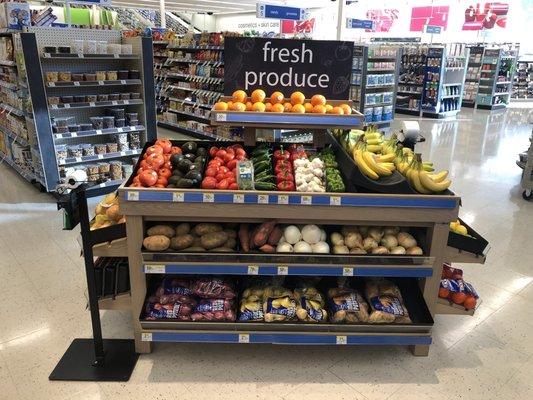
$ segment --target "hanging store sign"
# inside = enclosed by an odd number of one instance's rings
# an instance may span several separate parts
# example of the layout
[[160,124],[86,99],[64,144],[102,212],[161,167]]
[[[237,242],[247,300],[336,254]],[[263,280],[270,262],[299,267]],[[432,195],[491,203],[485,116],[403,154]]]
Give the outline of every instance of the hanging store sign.
[[257,3],[256,10],[256,14],[257,18],[268,18],[290,20],[304,20],[309,18],[309,15],[307,9],[268,4],[262,3]]
[[237,37],[228,37],[225,41],[225,58],[224,91],[225,95],[230,95],[236,90],[240,89],[250,92],[256,89],[262,89],[268,94],[277,91],[287,94],[297,91],[301,91],[309,98],[315,94],[321,94],[330,99],[344,100],[349,98],[350,81],[353,53],[353,42],[305,40],[272,39]]
[[351,18],[347,18],[346,21],[346,28],[349,29],[363,29],[372,30],[374,25],[373,21],[371,20],[364,20]]
[[441,34],[442,29],[443,28],[439,26],[435,26],[427,25],[425,29],[425,32],[429,34]]

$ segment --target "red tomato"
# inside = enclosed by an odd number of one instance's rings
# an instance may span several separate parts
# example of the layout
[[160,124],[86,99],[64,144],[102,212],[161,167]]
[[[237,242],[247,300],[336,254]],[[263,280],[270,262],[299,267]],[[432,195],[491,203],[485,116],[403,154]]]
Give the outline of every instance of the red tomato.
[[246,159],[245,155],[239,154],[238,153],[235,157],[236,160],[240,161]]
[[234,159],[230,161],[226,164],[226,167],[230,170],[234,170],[236,168],[238,160],[236,159]]
[[222,164],[222,162],[221,161],[217,159],[213,159],[208,163],[208,167],[213,167],[217,168],[221,166]]
[[236,182],[236,178],[233,176],[230,177],[225,179],[226,180],[227,180],[229,184],[234,183]]
[[221,149],[219,149],[216,153],[216,157],[220,158],[222,161],[224,158],[227,153],[225,150]]
[[129,186],[132,187],[142,187],[142,184],[139,182],[134,182]]
[[236,182],[232,182],[234,183],[229,184],[228,189],[231,190],[238,190],[239,188],[237,183]]
[[231,147],[227,147],[226,150],[227,153],[235,154],[235,150]]
[[172,144],[169,139],[158,139],[154,144],[159,146],[163,149],[163,153],[166,154],[171,154]]
[[246,156],[246,154],[245,150],[241,148],[237,148],[235,152],[236,156],[237,155],[241,154],[240,155]]
[[234,144],[229,147],[235,150],[244,148],[241,146],[243,145],[238,144]]
[[224,178],[235,178],[236,175],[234,171],[229,171],[224,174]]
[[167,187],[168,183],[168,179],[167,178],[163,176],[159,176],[158,180],[156,182],[156,186],[159,185],[163,185],[163,187]]
[[161,168],[158,172],[158,175],[167,179],[172,175],[172,171],[169,169],[165,168]]
[[217,156],[218,157],[213,158],[213,160],[215,160],[219,162],[220,162],[221,165],[225,164],[224,163],[224,159]]
[[218,169],[219,168],[213,167],[208,167],[206,171],[205,175],[209,177],[213,177],[217,175]]
[[214,157],[219,149],[217,149],[219,148],[214,146],[210,148],[209,153],[211,157]]
[[231,161],[235,158],[235,154],[232,152],[228,152],[224,157],[224,162],[227,163]]
[[132,181],[132,183],[140,183],[140,180],[138,175],[134,177]]
[[226,174],[229,170],[226,166],[221,166],[218,171],[220,173]]
[[201,184],[201,188],[206,189],[215,189],[216,187],[217,182],[215,178],[208,176],[206,176],[203,180]]
[[222,181],[225,177],[225,174],[219,172],[215,177],[216,181],[218,182]]
[[139,180],[142,185],[143,186],[148,187],[152,186],[156,184],[158,178],[157,174],[158,173],[153,170],[144,170],[139,176]]
[[168,170],[173,170],[173,167],[171,162],[170,161],[166,161],[163,165],[163,168],[170,169]]
[[152,154],[163,154],[163,149],[161,146],[157,145],[153,145],[153,146],[148,147],[146,151],[147,156],[149,156]]
[[157,184],[153,186],[155,187],[158,188],[166,188],[166,185],[165,185],[161,183],[155,183]]
[[223,190],[224,190],[228,189],[229,183],[227,179],[222,179],[221,181],[216,184],[216,189]]
[[182,154],[182,151],[180,147],[176,146],[172,146],[171,149],[171,154]]
[[467,297],[465,293],[461,292],[454,292],[456,293],[452,293],[451,298],[452,301],[457,304],[461,304],[465,301],[466,297]]
[[151,168],[150,167],[148,163],[147,163],[146,159],[142,159],[144,160],[141,160],[140,165],[139,163],[140,168],[145,169]]
[[157,154],[153,153],[146,159],[148,166],[155,170],[158,170],[165,162],[164,158],[162,154]]
[[171,154],[163,154],[163,159],[164,157],[165,162],[170,161],[170,158]]

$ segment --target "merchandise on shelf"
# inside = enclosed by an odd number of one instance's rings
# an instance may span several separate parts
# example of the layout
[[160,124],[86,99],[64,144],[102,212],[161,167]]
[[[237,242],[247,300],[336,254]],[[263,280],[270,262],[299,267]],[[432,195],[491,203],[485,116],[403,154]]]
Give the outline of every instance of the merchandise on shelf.
[[98,204],[95,209],[95,217],[91,220],[90,225],[90,229],[92,230],[104,228],[117,224],[125,223],[125,217],[120,214],[119,205],[119,201],[117,193],[113,192],[105,196]]
[[447,300],[449,304],[453,304],[464,307],[465,310],[475,309],[478,303],[479,295],[471,284],[463,280],[463,270],[451,267],[448,263],[443,265],[440,287],[438,297]]

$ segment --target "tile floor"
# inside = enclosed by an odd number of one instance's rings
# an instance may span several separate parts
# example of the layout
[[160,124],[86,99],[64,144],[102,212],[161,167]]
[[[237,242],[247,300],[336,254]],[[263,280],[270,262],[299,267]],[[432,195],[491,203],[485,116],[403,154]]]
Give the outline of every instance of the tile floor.
[[[302,399],[426,399],[431,400],[474,399],[524,400],[533,398],[532,374],[533,364],[533,250],[531,243],[533,204],[521,199],[520,171],[515,164],[517,153],[525,150],[530,135],[533,110],[519,107],[500,113],[464,110],[456,121],[421,120],[420,124],[428,141],[419,146],[425,157],[431,159],[441,168],[449,168],[454,182],[453,189],[463,197],[462,217],[490,240],[492,247],[486,265],[465,265],[466,276],[480,291],[484,302],[473,317],[436,316],[433,344],[428,358],[416,358],[404,347],[291,347],[184,344],[158,344],[152,354],[141,356],[129,383],[100,383],[48,382],[48,375],[74,337],[90,337],[90,316],[86,308],[85,278],[75,232],[61,231],[62,220],[51,197],[36,191],[5,165],[0,165],[0,344],[0,399],[110,400],[115,399]],[[126,312],[102,312],[103,329],[107,337],[130,337],[130,317]]]

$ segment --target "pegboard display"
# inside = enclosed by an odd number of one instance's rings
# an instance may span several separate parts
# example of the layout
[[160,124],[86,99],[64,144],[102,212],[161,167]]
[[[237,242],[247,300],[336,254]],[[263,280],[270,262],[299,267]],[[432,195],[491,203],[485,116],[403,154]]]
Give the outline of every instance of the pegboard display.
[[69,46],[73,39],[82,40],[89,40],[106,41],[110,43],[118,44],[122,42],[121,37],[121,32],[116,30],[102,30],[90,29],[64,28],[60,29],[51,27],[40,27],[32,26],[28,28],[28,32],[35,33],[39,49],[45,46]]

